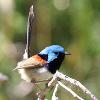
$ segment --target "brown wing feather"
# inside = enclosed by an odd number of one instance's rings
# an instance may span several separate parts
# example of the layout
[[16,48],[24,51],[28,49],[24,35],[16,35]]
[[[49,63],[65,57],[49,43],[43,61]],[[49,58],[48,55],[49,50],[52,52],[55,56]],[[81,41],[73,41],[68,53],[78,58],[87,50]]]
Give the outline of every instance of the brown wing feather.
[[48,63],[40,57],[41,56],[35,55],[31,57],[26,60],[24,60],[18,63],[16,68],[13,70],[17,69],[21,69],[26,68],[30,69],[31,68],[38,68],[42,67],[46,64]]

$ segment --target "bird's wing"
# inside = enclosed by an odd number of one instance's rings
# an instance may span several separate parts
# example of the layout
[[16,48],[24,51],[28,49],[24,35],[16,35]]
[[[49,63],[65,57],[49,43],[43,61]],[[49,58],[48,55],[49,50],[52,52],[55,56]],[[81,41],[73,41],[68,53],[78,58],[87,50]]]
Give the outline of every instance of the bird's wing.
[[18,63],[16,68],[13,70],[17,69],[21,69],[26,68],[28,69],[33,68],[31,69],[43,67],[46,63],[47,65],[47,61],[43,60],[40,56],[36,55],[35,55],[31,57],[26,60],[24,60]]

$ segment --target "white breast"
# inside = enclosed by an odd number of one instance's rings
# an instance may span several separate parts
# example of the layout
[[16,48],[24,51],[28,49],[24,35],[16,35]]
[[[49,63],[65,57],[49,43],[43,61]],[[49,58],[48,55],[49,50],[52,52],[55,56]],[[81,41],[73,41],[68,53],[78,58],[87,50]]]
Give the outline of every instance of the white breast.
[[20,72],[21,78],[22,79],[28,82],[31,82],[33,78],[35,81],[39,81],[48,79],[52,77],[54,75],[47,71],[47,70],[44,66],[43,68],[40,68],[36,69],[38,68],[34,69],[18,69],[19,74]]
[[21,75],[21,79],[22,79],[28,82],[31,82],[30,72],[28,70],[24,69],[18,69],[19,74]]

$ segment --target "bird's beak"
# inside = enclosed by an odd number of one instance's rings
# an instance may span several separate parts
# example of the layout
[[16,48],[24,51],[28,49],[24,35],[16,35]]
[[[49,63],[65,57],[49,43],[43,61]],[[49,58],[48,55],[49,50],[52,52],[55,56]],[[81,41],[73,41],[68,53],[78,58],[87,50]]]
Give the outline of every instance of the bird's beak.
[[71,53],[69,52],[65,52],[65,55],[71,55]]

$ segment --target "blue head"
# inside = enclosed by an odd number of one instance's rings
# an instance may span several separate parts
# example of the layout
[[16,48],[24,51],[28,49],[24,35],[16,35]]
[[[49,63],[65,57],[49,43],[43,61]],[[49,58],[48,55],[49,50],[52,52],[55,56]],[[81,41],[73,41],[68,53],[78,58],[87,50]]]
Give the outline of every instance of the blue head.
[[69,53],[65,52],[64,48],[61,46],[57,45],[53,45],[48,47],[47,47],[40,52],[39,55],[40,56],[48,62],[48,66],[47,66],[49,71],[52,73],[55,73],[58,68],[59,70],[59,68],[61,64],[64,59],[65,55],[69,55]]
[[65,53],[64,48],[58,45],[53,45],[48,47],[47,47],[40,52],[41,55],[47,55],[48,57],[47,61],[50,62],[57,58],[61,52],[61,54],[64,54]]

